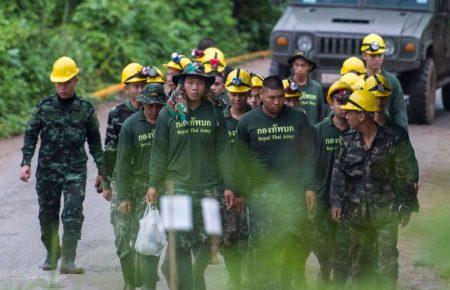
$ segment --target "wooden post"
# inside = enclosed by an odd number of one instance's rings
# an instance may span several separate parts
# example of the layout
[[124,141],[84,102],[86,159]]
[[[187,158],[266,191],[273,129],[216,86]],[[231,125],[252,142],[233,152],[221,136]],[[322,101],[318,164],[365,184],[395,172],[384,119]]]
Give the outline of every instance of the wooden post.
[[[169,286],[170,290],[178,290],[177,275],[176,252],[176,241],[175,237],[176,235],[175,230],[171,229],[168,232],[168,245],[169,265],[169,269],[170,277]],[[172,181],[168,181],[167,184],[167,193],[170,195],[174,195],[174,190]],[[173,224],[172,220],[171,222],[170,220],[169,224]]]
[[218,236],[216,235],[211,235],[211,263],[216,265],[220,263],[218,257]]

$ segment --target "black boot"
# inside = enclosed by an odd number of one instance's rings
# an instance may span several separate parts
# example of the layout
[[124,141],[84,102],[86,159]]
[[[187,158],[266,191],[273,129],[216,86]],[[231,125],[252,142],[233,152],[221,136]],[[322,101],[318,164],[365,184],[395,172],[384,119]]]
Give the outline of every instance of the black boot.
[[61,256],[61,248],[59,244],[59,237],[58,235],[54,236],[48,236],[41,235],[41,239],[45,247],[47,252],[47,256],[45,260],[41,266],[42,270],[47,271],[51,271],[56,269],[58,261]]
[[121,267],[125,285],[123,290],[134,290],[136,286],[135,285],[135,258],[133,253],[129,253],[122,258],[120,260]]
[[75,262],[77,245],[78,240],[64,240],[63,238],[62,253],[62,263],[60,269],[60,274],[84,274],[85,270],[81,267],[77,267],[74,263]]

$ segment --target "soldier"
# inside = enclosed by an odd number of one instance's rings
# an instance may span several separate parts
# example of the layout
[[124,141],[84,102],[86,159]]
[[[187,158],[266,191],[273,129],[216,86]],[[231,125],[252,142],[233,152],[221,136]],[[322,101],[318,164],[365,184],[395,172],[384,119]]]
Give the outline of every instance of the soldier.
[[111,200],[111,222],[114,227],[116,251],[119,258],[126,286],[134,287],[136,281],[130,277],[135,273],[134,269],[135,253],[134,247],[131,244],[131,238],[130,234],[123,230],[122,224],[128,224],[128,217],[120,213],[118,197],[116,193],[113,194],[111,185],[114,174],[117,157],[117,148],[119,141],[120,131],[126,119],[139,110],[140,105],[137,101],[137,97],[141,92],[147,81],[147,77],[143,73],[143,66],[137,63],[131,63],[122,70],[122,82],[124,85],[124,95],[130,99],[115,107],[109,112],[107,130],[106,128],[105,149],[105,180],[104,185],[105,189],[103,195],[106,200]]
[[330,211],[330,191],[331,177],[336,149],[340,146],[344,133],[348,132],[349,128],[346,118],[346,112],[341,109],[341,106],[345,104],[348,98],[353,91],[351,87],[345,82],[337,81],[330,86],[327,96],[327,101],[332,110],[330,115],[315,126],[317,133],[316,160],[317,198],[317,205],[312,219],[314,238],[314,251],[318,259],[320,265],[319,282],[329,286],[331,270],[334,269],[334,279],[339,288],[343,287],[347,278],[349,242],[347,226],[343,223],[337,224],[332,221]]
[[323,111],[324,102],[322,89],[319,83],[310,78],[309,73],[314,70],[316,64],[308,54],[300,51],[288,58],[288,64],[292,71],[291,80],[297,83],[302,94],[300,100],[300,106],[307,114],[310,124],[314,125],[322,120],[324,112]]
[[211,90],[213,94],[213,98],[212,101],[217,105],[224,108],[231,103],[225,89],[224,81],[224,77],[226,65],[223,53],[219,49],[215,48],[208,48],[205,53],[202,64],[205,68],[205,73],[215,77],[215,81],[211,87]]
[[256,74],[252,73],[251,74],[251,86],[252,86],[251,90],[251,94],[249,98],[247,100],[248,105],[253,109],[257,108],[261,103],[261,99],[260,94],[262,89],[263,79],[262,77]]
[[166,75],[166,84],[168,91],[168,96],[176,87],[172,80],[173,76],[180,74],[184,68],[185,68],[188,63],[191,63],[190,59],[186,57],[183,55],[179,55],[178,53],[174,52],[171,56],[171,60],[166,64],[162,65],[167,68]]
[[[165,182],[169,181],[173,184],[174,194],[188,195],[192,197],[194,229],[190,232],[176,232],[176,250],[178,283],[181,289],[205,289],[204,272],[211,259],[211,251],[206,233],[203,228],[203,221],[201,215],[201,198],[208,196],[220,199],[223,193],[223,183],[220,167],[223,152],[226,145],[226,128],[222,110],[214,105],[209,101],[210,87],[214,82],[214,78],[205,74],[203,66],[196,64],[189,64],[181,74],[172,78],[175,84],[180,84],[177,96],[173,95],[166,106],[161,111],[157,121],[149,168],[150,172],[150,187],[147,193],[147,201],[152,202],[156,201],[158,193],[165,194]],[[231,208],[234,199],[229,191],[226,196],[227,208]],[[193,254],[196,261],[192,264],[191,254]]]
[[[159,113],[166,101],[163,85],[159,84],[147,84],[142,93],[138,95],[137,100],[143,108],[125,120],[121,129],[117,153],[116,184],[117,197],[119,204],[119,210],[122,217],[116,225],[121,232],[121,236],[128,236],[127,240],[128,244],[122,246],[133,249],[139,227],[139,221],[143,216],[147,203],[145,199],[149,174],[149,167],[151,148],[153,140],[157,117]],[[158,279],[158,257],[139,255],[139,269],[135,272],[140,273],[143,284],[141,289],[156,289],[156,283]],[[125,284],[125,289],[134,289],[133,283],[134,275],[132,271],[134,267],[133,262],[132,255],[126,255],[120,258],[128,265],[122,267]]]
[[301,96],[301,92],[300,92],[298,84],[288,79],[284,79],[283,81],[283,85],[285,93],[285,104],[294,108],[299,108],[299,99]]
[[[350,127],[355,130],[344,136],[343,142],[337,154],[333,169],[330,194],[331,198],[332,218],[337,222],[345,221],[349,227],[352,244],[351,255],[354,260],[352,268],[352,281],[360,288],[364,288],[361,283],[366,282],[364,278],[370,279],[375,278],[376,287],[382,289],[396,289],[396,282],[398,275],[398,252],[397,248],[398,228],[399,223],[403,227],[408,224],[411,213],[418,210],[417,196],[414,186],[413,168],[406,156],[411,155],[412,147],[408,139],[403,138],[387,127],[379,126],[374,120],[373,113],[378,110],[377,100],[374,95],[365,90],[353,92],[346,105],[340,108],[347,111],[347,119]],[[371,273],[369,265],[375,265],[375,274]]]
[[359,76],[365,76],[367,72],[364,62],[359,58],[357,57],[349,57],[343,62],[340,73],[342,76],[348,73],[354,73],[358,75]]
[[403,92],[399,80],[394,75],[382,67],[384,59],[384,53],[386,49],[385,43],[382,37],[376,34],[369,34],[363,38],[361,48],[362,55],[366,65],[367,73],[367,78],[375,74],[382,74],[388,81],[392,89],[390,98],[386,108],[389,115],[395,123],[403,127],[407,132],[408,128],[408,120],[405,101],[404,100]]
[[[248,212],[246,208],[242,197],[235,198],[235,206],[227,210],[225,207],[222,211],[222,215],[225,231],[223,239],[222,253],[230,279],[230,289],[241,289],[242,275],[247,273],[247,249],[249,229],[248,220]],[[251,85],[251,77],[249,73],[242,69],[234,69],[228,76],[226,82],[226,88],[231,104],[225,108],[224,113],[228,135],[227,154],[226,152],[227,160],[232,160],[238,122],[245,113],[251,110],[246,101],[250,95]],[[230,163],[225,173],[230,174],[233,169]]]
[[[36,190],[38,195],[39,209],[39,218],[41,230],[41,239],[47,251],[47,256],[42,266],[43,270],[47,271],[56,269],[58,260],[62,254],[61,274],[84,274],[84,269],[74,265],[78,240],[81,238],[81,230],[84,218],[83,213],[83,203],[85,195],[87,156],[83,145],[88,142],[89,150],[95,161],[99,172],[95,184],[97,192],[101,192],[102,172],[102,148],[98,122],[94,108],[91,103],[76,95],[75,91],[78,81],[77,77],[79,70],[74,60],[64,55],[54,63],[50,79],[55,84],[56,92],[38,103],[33,110],[24,136],[23,157],[21,164],[20,179],[27,183],[31,174],[30,163],[35,150],[37,141],[40,135],[40,144],[38,164],[36,174]],[[62,239],[62,250],[59,244],[59,215],[62,192],[64,196],[63,210],[61,218],[64,231]]]
[[[265,78],[261,95],[263,105],[247,113],[239,120],[234,158],[234,176],[232,184],[247,201],[249,208],[251,223],[250,243],[255,259],[255,276],[251,280],[255,289],[299,289],[306,287],[304,268],[308,252],[308,228],[307,209],[312,210],[314,206],[314,164],[313,160],[314,130],[304,113],[296,109],[284,105],[284,93],[282,81],[276,75]],[[281,282],[277,279],[281,275]],[[293,287],[292,280],[296,282]]]

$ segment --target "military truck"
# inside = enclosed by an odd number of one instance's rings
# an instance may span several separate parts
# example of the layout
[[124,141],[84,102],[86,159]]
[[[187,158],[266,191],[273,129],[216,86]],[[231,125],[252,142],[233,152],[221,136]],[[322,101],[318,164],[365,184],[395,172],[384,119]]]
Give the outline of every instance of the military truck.
[[342,63],[348,56],[361,56],[360,49],[362,38],[369,33],[377,33],[385,39],[387,49],[385,54],[384,67],[391,72],[395,73],[400,80],[405,94],[410,122],[426,124],[431,123],[434,117],[436,89],[441,87],[444,108],[450,111],[450,0],[295,0],[289,4],[273,29],[270,36],[270,48],[272,53],[271,74],[289,75],[290,70],[286,63],[287,58],[298,50],[309,51],[317,63],[317,68],[313,73],[313,78],[321,82],[325,88],[339,78],[339,70]]

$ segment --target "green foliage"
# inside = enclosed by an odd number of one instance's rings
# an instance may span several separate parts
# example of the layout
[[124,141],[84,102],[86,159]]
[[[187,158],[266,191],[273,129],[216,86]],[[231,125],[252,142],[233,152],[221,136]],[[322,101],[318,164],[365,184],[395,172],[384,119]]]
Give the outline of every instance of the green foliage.
[[[54,90],[49,78],[53,62],[63,54],[75,59],[80,69],[78,93],[83,95],[119,81],[121,69],[130,62],[139,62],[143,64],[160,66],[167,61],[173,51],[186,54],[205,36],[213,37],[228,57],[261,47],[262,39],[267,39],[270,26],[276,19],[267,20],[275,15],[269,10],[270,2],[260,0],[261,10],[256,10],[246,16],[232,17],[237,1],[219,0],[212,2],[201,0],[174,0],[169,2],[162,0],[145,1],[131,0],[68,0],[64,1],[42,0],[5,0],[0,7],[0,67],[0,89],[1,93],[0,106],[0,138],[23,131],[31,108],[42,98]],[[258,29],[260,20],[263,28]],[[257,11],[264,13],[261,17]]]

